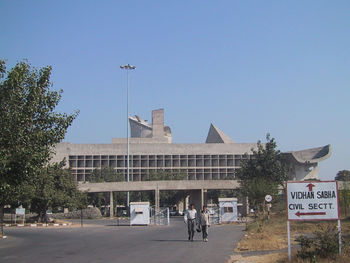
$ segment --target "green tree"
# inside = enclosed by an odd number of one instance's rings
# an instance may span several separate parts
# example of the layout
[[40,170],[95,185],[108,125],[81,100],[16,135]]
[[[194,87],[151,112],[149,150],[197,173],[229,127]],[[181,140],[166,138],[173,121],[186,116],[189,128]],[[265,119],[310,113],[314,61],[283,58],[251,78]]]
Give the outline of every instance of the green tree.
[[167,191],[160,191],[160,206],[169,206],[169,207],[177,205],[179,201],[184,200],[185,196],[185,191],[177,190],[169,190]]
[[62,90],[58,91],[51,90],[52,84],[50,81],[51,67],[49,66],[38,69],[33,68],[25,61],[17,63],[12,69],[6,72],[6,64],[4,60],[0,60],[0,201],[1,227],[3,220],[3,209],[4,205],[11,203],[19,196],[18,189],[18,185],[27,182],[40,171],[40,169],[48,163],[54,151],[54,146],[64,138],[67,129],[78,114],[78,111],[70,115],[54,112],[61,98]]
[[339,170],[335,177],[335,180],[340,181],[350,181],[350,171],[348,170],[341,170],[340,172]]
[[188,175],[184,172],[179,171],[177,172],[169,172],[162,170],[161,170],[154,172],[150,172],[148,176],[148,180],[150,181],[165,180],[186,180],[187,176]]
[[[125,176],[117,172],[114,168],[110,167],[104,167],[100,169],[95,169],[86,179],[87,181],[95,183],[106,182],[118,182],[125,181]],[[100,209],[105,216],[107,213],[106,206],[110,205],[109,204],[109,193],[88,193],[88,203]],[[126,194],[122,192],[117,192],[113,194],[114,201],[115,199],[115,204],[119,203],[120,204],[126,203]]]
[[92,170],[93,171],[90,176],[87,177],[87,181],[92,182],[118,182],[125,181],[125,178],[123,174],[117,173],[117,172],[114,168],[110,167],[102,167],[104,168]]
[[285,182],[288,178],[288,167],[284,158],[280,151],[276,149],[277,145],[274,138],[270,138],[270,134],[267,134],[266,139],[267,140],[266,144],[262,144],[261,141],[258,141],[256,150],[252,149],[253,154],[251,158],[248,158],[242,161],[241,168],[238,173],[238,177],[241,183],[241,191],[243,195],[248,197],[250,204],[258,209],[258,212],[264,211],[264,206],[265,202],[264,197],[268,194],[272,195],[277,193],[279,186],[284,187]]
[[41,169],[41,172],[36,175],[32,180],[30,184],[32,187],[31,191],[32,195],[30,203],[30,209],[38,214],[38,221],[42,221],[45,217],[47,209],[51,209],[54,211],[66,207],[71,209],[76,208],[82,209],[86,204],[86,193],[83,193],[78,190],[76,181],[69,169],[64,169],[64,162],[60,162],[62,163],[49,165]]
[[101,211],[103,206],[104,207],[109,204],[109,193],[107,192],[102,192],[100,193],[89,193],[88,196],[88,203],[93,206],[99,208]]

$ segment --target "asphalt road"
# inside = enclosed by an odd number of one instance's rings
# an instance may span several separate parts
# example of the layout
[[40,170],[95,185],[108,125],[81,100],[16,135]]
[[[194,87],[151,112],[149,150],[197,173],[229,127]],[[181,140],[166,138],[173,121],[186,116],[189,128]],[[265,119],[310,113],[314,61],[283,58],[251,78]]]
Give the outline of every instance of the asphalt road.
[[194,242],[188,242],[186,226],[181,218],[171,218],[171,226],[116,226],[116,220],[85,221],[85,227],[38,228],[5,228],[7,239],[0,239],[0,262],[76,262],[144,262],[148,263],[155,262],[208,262],[223,263],[233,254],[233,250],[237,243],[244,234],[243,227],[231,225],[212,226],[209,230],[209,242],[202,242],[200,234],[196,234]]

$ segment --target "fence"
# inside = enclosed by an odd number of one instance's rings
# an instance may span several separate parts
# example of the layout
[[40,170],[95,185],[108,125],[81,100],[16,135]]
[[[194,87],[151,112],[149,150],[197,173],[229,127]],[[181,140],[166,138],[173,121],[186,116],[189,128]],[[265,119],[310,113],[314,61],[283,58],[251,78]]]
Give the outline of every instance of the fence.
[[221,222],[220,210],[219,207],[209,207],[211,208],[207,208],[210,214],[210,224],[220,224]]
[[158,210],[157,211],[153,205],[151,208],[150,206],[150,225],[169,225],[170,223],[169,212],[169,208],[161,208]]

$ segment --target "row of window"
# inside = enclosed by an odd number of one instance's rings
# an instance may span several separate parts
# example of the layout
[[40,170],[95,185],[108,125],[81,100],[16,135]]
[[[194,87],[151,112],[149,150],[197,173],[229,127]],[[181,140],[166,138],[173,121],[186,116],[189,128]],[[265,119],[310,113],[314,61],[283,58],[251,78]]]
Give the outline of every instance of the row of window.
[[[221,154],[219,155],[130,155],[129,157],[130,159],[151,160],[159,160],[164,159],[170,160],[172,159],[177,160],[194,159],[243,159],[247,157],[244,155],[236,155],[228,154],[230,155]],[[123,160],[127,158],[127,156],[125,155],[70,155],[68,160]]]
[[[190,156],[203,156],[196,158],[174,158],[174,156],[180,156],[178,155],[169,155],[172,158],[166,158],[167,155],[157,155],[157,159],[149,158],[141,158],[144,156],[136,155],[131,155],[129,159],[129,167],[142,167],[146,168],[151,167],[155,167],[159,168],[166,167],[219,167],[234,166],[239,167],[241,164],[241,160],[246,158],[246,156],[238,155],[236,156],[240,156],[234,159],[230,158],[226,158],[229,156],[233,157],[233,155],[208,155],[208,158],[204,158],[203,155],[187,155]],[[118,156],[114,159],[111,159],[106,155],[108,158],[103,160],[102,155],[100,159],[93,159],[85,158],[79,159],[80,156],[69,156],[69,166],[72,168],[82,168],[86,167],[90,168],[109,167],[117,168],[120,167],[127,167],[127,157],[123,155],[124,156]],[[147,157],[155,156],[156,155],[151,155]]]

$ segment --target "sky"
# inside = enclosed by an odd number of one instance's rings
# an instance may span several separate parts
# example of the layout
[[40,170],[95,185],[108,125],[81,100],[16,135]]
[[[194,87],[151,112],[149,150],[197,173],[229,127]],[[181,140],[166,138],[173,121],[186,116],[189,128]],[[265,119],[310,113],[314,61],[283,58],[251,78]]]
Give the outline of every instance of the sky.
[[48,1],[0,0],[0,58],[6,59],[8,70],[24,58],[37,68],[49,65],[53,67],[51,79],[54,89],[64,91],[57,111],[69,113],[80,109],[80,114],[68,130],[65,141],[76,143],[110,143],[112,138],[126,137],[126,72],[120,69],[120,65],[128,64],[135,65],[136,69],[130,73],[130,115],[138,114],[141,118],[151,121],[151,110],[161,108],[165,109],[165,123],[171,127],[174,143],[204,143],[211,123],[220,129],[237,143],[264,141],[267,133],[276,139],[280,151],[300,150],[332,144],[332,154],[330,158],[319,163],[319,173],[321,180],[332,179],[339,170],[350,170],[350,103],[350,1],[143,1]]

